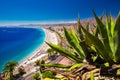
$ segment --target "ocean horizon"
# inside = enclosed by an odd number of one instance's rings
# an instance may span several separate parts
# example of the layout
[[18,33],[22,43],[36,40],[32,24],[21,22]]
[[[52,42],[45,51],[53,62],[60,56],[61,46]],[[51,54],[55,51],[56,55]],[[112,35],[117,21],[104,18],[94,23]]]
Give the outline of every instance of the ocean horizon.
[[71,20],[65,21],[67,20],[62,20],[60,21],[0,21],[0,27],[7,26],[11,26],[9,27],[13,26],[17,26],[16,27],[20,25],[27,25],[31,24],[34,25],[39,24],[40,25],[53,24],[60,24],[73,23],[77,23],[77,20]]
[[[30,25],[28,24],[37,25],[41,25],[54,24],[65,24],[69,23],[67,24],[72,23],[77,23],[78,17],[75,19],[73,19],[69,20],[71,19],[65,20],[66,19],[61,20],[57,19],[59,20],[55,19],[57,20],[48,20],[44,21],[46,20],[41,21],[37,20],[2,20],[4,21],[0,20],[0,27],[6,27],[4,26],[8,27],[6,26],[10,27],[8,26],[12,27],[10,26],[18,27],[20,25]],[[94,16],[89,17],[85,18],[87,17],[83,18],[82,16],[82,19],[80,15],[80,20],[83,21],[89,19],[94,19]],[[113,17],[114,18],[115,18],[119,15],[112,15]],[[101,16],[107,16],[104,14],[100,14],[102,15],[98,15]],[[107,15],[110,16],[111,14]]]
[[39,48],[42,43],[44,42],[46,34],[45,36],[45,34],[44,30],[41,28],[28,28],[18,27],[14,27],[10,26],[12,27],[0,27],[0,45],[1,43],[0,50],[0,72],[2,71],[6,63],[10,61],[16,61],[18,62],[25,59],[28,55],[32,54],[35,50]]

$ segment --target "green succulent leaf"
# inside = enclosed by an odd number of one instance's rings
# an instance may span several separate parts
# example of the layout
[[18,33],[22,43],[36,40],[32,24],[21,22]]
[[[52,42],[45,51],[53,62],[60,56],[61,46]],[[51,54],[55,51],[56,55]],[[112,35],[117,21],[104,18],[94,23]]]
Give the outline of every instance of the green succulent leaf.
[[80,39],[83,40],[84,40],[84,38],[81,28],[82,26],[80,22],[80,17],[78,17],[78,23],[77,21],[78,26],[78,30]]
[[87,23],[86,28],[87,31],[89,31],[89,23]]
[[90,33],[82,27],[82,29],[85,34],[89,39],[95,46],[98,51],[100,52],[99,55],[101,55],[103,58],[104,59],[107,61],[111,61],[110,62],[112,61],[110,57],[107,57],[110,55],[106,53],[108,53],[105,48],[103,44],[99,39],[99,38],[96,37]]
[[91,71],[90,76],[90,80],[95,80],[94,75]]
[[105,67],[109,67],[110,66],[108,62],[104,63]]
[[106,27],[103,23],[102,20],[101,21],[93,10],[94,17],[95,15],[96,23],[97,21],[99,31],[102,38],[102,40],[101,40],[106,51],[107,51],[107,56],[108,54],[111,59],[113,58],[111,48],[110,47],[108,35]]
[[70,71],[74,69],[82,66],[84,64],[82,63],[77,63],[73,65],[68,69]]
[[81,62],[83,60],[75,56],[75,54],[69,51],[64,48],[63,48],[60,46],[50,43],[46,42],[50,47],[58,52],[62,55],[63,55],[68,58],[76,62]]
[[115,33],[114,36],[115,34],[114,41],[115,41],[116,53],[115,52],[116,61],[120,62],[120,12],[119,14],[116,21],[115,26],[115,30],[114,28]]
[[94,25],[95,29],[94,34],[94,36],[98,37],[99,32],[98,25]]
[[79,41],[76,35],[74,30],[71,31],[73,32],[69,32],[66,28],[64,28],[64,32],[67,40],[69,44],[73,47],[79,57],[79,58],[84,59],[85,57],[84,53],[80,45],[79,46]]

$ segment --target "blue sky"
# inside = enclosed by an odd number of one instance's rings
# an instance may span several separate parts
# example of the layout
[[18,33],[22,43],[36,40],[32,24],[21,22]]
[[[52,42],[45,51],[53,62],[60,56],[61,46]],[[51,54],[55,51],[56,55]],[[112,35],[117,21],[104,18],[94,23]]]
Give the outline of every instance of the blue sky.
[[98,15],[101,15],[103,12],[104,11],[108,14],[110,13],[115,16],[117,15],[120,9],[120,1],[118,0],[0,0],[0,21],[54,21],[56,20],[60,21],[67,20],[76,20],[79,12],[81,18],[84,19],[84,18],[93,17],[92,11],[93,7],[94,9]]

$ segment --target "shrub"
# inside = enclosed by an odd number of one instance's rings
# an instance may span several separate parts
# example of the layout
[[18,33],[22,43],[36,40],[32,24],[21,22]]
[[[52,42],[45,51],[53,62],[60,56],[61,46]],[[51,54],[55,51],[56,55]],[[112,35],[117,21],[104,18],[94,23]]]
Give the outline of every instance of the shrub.
[[42,78],[53,78],[53,72],[51,71],[46,71],[42,73]]

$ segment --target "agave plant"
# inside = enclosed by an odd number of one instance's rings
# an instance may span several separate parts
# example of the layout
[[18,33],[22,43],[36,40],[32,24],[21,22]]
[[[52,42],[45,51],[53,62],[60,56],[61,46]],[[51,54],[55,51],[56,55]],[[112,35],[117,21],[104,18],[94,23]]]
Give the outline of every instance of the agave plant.
[[[64,27],[64,31],[65,37],[68,43],[66,46],[66,48],[61,46],[62,45],[56,45],[52,43],[48,42],[46,42],[52,49],[58,52],[63,56],[75,62],[76,63],[70,66],[63,65],[59,64],[45,64],[42,66],[50,67],[54,67],[67,69],[66,72],[73,71],[75,70],[73,69],[77,69],[83,66],[83,60],[85,60],[89,63],[92,64],[90,63],[94,64],[92,63],[97,59],[93,58],[92,54],[93,55],[97,56],[94,53],[97,51],[93,49],[95,48],[91,45],[91,44],[87,36],[85,36],[82,32],[82,26],[80,22],[80,18],[78,21],[78,32],[72,27],[71,31],[70,31]],[[77,79],[80,75],[80,74],[73,73],[74,74],[70,76],[68,75],[72,73],[68,73],[69,74],[63,74],[65,75],[70,79],[74,77],[75,78]],[[89,24],[87,25],[85,30],[89,31]],[[88,69],[90,70],[93,68]],[[79,72],[78,69],[77,71]],[[97,58],[99,58],[98,56]],[[97,32],[96,33],[97,35]]]
[[[101,63],[102,64],[109,66],[113,65],[114,64],[119,64],[120,62],[120,53],[119,55],[120,49],[119,50],[120,46],[120,13],[118,16],[115,22],[110,15],[110,18],[106,17],[106,23],[102,22],[102,18],[99,18],[93,10],[93,13],[95,17],[97,25],[93,25],[95,26],[95,30],[92,34],[89,30],[89,23],[86,27],[86,28],[81,25],[80,20],[79,18],[78,23],[78,36],[73,28],[71,32],[64,27],[64,33],[67,41],[69,45],[72,49],[72,51],[71,51],[68,49],[61,47],[63,46],[53,44],[49,42],[46,42],[50,47],[58,52],[62,55],[75,62],[77,63],[75,64],[71,67],[68,69],[70,70],[77,67],[81,67],[82,65],[83,60],[86,59],[87,61],[87,62],[91,63],[97,67],[102,67]],[[96,66],[96,64],[99,64],[99,66]],[[107,64],[105,63],[106,61],[107,63]],[[112,74],[114,74],[113,72]],[[108,71],[109,73],[109,70]]]
[[100,20],[94,11],[93,11],[97,24],[97,28],[95,28],[99,31],[97,31],[99,35],[99,37],[97,37],[86,30],[82,27],[81,27],[86,36],[87,36],[98,52],[96,53],[100,56],[102,56],[100,57],[111,65],[116,63],[120,63],[120,13],[118,16],[115,23],[112,18],[113,17],[108,18],[107,16],[106,24],[103,23],[102,20]]
[[[93,55],[94,51],[91,47],[92,46],[88,44],[89,40],[88,41],[87,36],[84,36],[82,32],[82,26],[80,22],[80,19],[78,19],[78,36],[74,28],[72,28],[72,31],[67,30],[64,26],[64,31],[65,37],[68,43],[68,47],[66,44],[67,48],[66,48],[65,48],[60,45],[57,45],[50,42],[46,42],[51,48],[52,49],[58,52],[62,55],[75,62],[77,63],[71,66],[71,67],[69,66],[63,65],[66,66],[66,68],[69,68],[70,67],[69,71],[70,70],[71,70],[77,67],[83,66],[82,65],[82,63],[85,58],[89,63],[92,63],[94,61],[91,55],[92,53]],[[61,65],[59,64],[50,64],[51,68],[53,65],[53,67],[57,66],[55,67],[61,68]],[[87,25],[86,28],[87,31],[89,31],[89,25]],[[47,65],[43,65],[45,66],[49,66],[49,64],[45,64]],[[70,49],[67,49],[69,48],[70,46]],[[72,51],[70,50],[71,48],[72,50]]]
[[[90,55],[91,51],[90,47],[86,44],[85,39],[86,41],[86,37],[83,36],[85,35],[80,35],[81,37],[78,36],[73,27],[72,30],[72,31],[67,30],[64,26],[64,29],[65,37],[68,43],[69,44],[65,46],[68,48],[66,48],[61,45],[57,45],[50,42],[46,42],[51,48],[52,49],[60,54],[65,57],[75,62],[76,64],[70,66],[61,64],[43,64],[42,66],[50,67],[54,67],[67,69],[69,69],[65,71],[67,72],[73,70],[74,68],[81,67],[82,65],[83,60],[85,59],[89,61],[92,61],[92,58],[89,57],[91,57]],[[79,30],[79,34],[81,32],[81,28],[80,25],[81,27],[80,21],[78,21]],[[88,24],[86,29],[87,31],[88,29]],[[69,76],[67,75],[67,77],[71,77]]]
[[[67,30],[64,26],[64,31],[65,37],[67,41],[69,44],[68,43],[69,46],[68,47],[72,48],[72,52],[67,48],[68,49],[61,47],[63,46],[53,44],[49,42],[46,42],[51,48],[58,52],[62,55],[68,58],[73,61],[78,63],[82,63],[84,59],[85,59],[90,62],[92,62],[93,61],[91,57],[92,57],[91,54],[92,49],[91,48],[86,42],[87,40],[85,36],[84,38],[84,34],[83,36],[81,29],[82,31],[81,26],[83,25],[80,24],[80,20],[78,20],[78,24],[79,32],[78,30],[79,35],[77,35],[75,30],[76,29],[72,28],[72,31]],[[88,24],[86,27],[86,30],[88,30]]]

